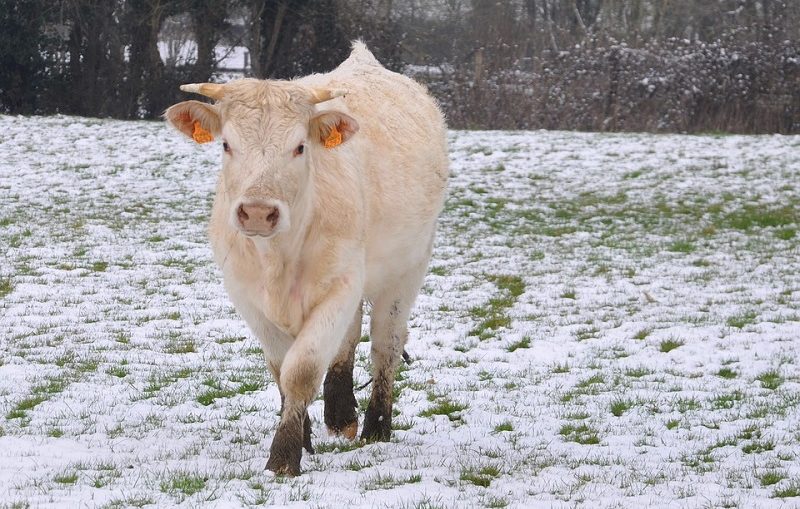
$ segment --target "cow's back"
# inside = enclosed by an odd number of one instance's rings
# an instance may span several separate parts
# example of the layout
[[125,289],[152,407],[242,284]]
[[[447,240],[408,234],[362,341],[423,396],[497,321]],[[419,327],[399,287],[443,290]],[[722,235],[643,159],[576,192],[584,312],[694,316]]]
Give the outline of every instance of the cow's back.
[[365,196],[367,279],[366,293],[368,297],[396,277],[400,277],[412,267],[427,263],[436,220],[442,208],[448,175],[448,165],[445,122],[439,108],[423,86],[404,76],[385,69],[361,42],[356,42],[350,57],[331,73],[303,78],[313,84],[349,90],[346,97],[325,103],[324,109],[344,109],[359,122],[360,131],[352,141],[351,154],[357,157]]

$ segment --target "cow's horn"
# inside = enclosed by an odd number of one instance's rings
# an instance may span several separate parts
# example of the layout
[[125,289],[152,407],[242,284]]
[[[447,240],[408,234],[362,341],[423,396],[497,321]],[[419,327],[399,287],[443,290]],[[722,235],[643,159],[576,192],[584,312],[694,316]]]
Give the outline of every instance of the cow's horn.
[[196,84],[185,84],[180,86],[180,89],[185,92],[200,94],[211,98],[217,100],[221,99],[225,94],[224,84],[210,83],[203,83],[199,84],[195,83]]
[[323,102],[339,97],[346,95],[348,93],[347,90],[341,89],[312,89],[311,91],[312,97],[311,102],[315,104]]

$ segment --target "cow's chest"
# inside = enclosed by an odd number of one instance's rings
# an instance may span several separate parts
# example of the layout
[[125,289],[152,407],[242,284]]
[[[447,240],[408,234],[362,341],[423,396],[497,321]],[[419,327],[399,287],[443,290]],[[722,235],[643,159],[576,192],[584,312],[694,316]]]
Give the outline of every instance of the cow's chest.
[[293,338],[298,335],[306,318],[309,302],[302,265],[298,263],[275,266],[261,261],[245,254],[245,256],[236,256],[223,267],[225,286],[237,310],[247,319],[247,309],[256,313],[282,332]]

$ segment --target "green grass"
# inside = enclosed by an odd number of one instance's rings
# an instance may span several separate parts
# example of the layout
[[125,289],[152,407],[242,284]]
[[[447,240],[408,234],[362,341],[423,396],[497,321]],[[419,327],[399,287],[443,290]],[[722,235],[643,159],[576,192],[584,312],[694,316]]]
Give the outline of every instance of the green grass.
[[773,485],[778,483],[787,477],[786,476],[785,473],[780,471],[775,470],[771,470],[762,474],[759,478],[761,485],[765,487]]
[[694,244],[688,241],[679,241],[674,242],[669,245],[667,249],[672,252],[683,253],[689,253],[694,252],[696,248]]
[[576,388],[585,388],[595,384],[600,384],[604,383],[604,378],[602,374],[597,373],[577,383]]
[[365,491],[390,489],[408,484],[412,484],[421,482],[422,478],[420,474],[415,474],[405,477],[396,477],[391,474],[379,473],[369,477],[361,483],[361,486]]
[[726,367],[721,367],[717,373],[717,377],[718,376],[725,379],[733,379],[737,377],[738,376],[736,371],[730,368]]
[[434,275],[441,276],[447,276],[448,274],[446,267],[442,266],[438,266],[434,267],[430,267],[430,273]]
[[76,472],[66,473],[59,474],[54,477],[54,482],[61,484],[74,484],[78,481],[78,476]]
[[788,485],[774,491],[773,494],[773,498],[793,498],[800,497],[800,480],[795,480]]
[[460,476],[460,480],[463,481],[468,482],[474,485],[484,487],[489,487],[492,480],[500,475],[499,469],[496,466],[491,465],[485,466],[477,470],[469,469],[463,470]]
[[671,351],[684,345],[683,341],[672,339],[668,339],[662,341],[659,348],[662,353],[667,353]]
[[368,461],[360,459],[354,459],[345,464],[344,469],[357,472],[372,466],[372,464]]
[[14,288],[12,280],[10,277],[0,277],[0,298],[4,298],[12,292]]
[[741,449],[746,454],[759,454],[768,451],[774,450],[775,446],[774,442],[770,440],[765,440],[761,441],[757,440],[749,444],[744,445]]
[[259,381],[246,380],[241,382],[238,386],[234,387],[230,385],[223,387],[220,381],[213,379],[208,379],[202,383],[210,388],[201,393],[196,399],[199,403],[205,406],[212,405],[216,399],[229,398],[239,394],[244,394],[259,390],[263,387],[263,383]]
[[91,266],[91,270],[95,272],[105,272],[108,267],[108,262],[102,261],[95,261],[97,262],[93,262]]
[[513,352],[521,348],[526,348],[524,349],[530,348],[530,338],[526,336],[519,340],[511,344],[507,348],[507,352]]
[[106,372],[108,374],[119,378],[123,378],[128,375],[128,371],[124,367],[118,366],[114,366],[107,369]]
[[554,365],[553,365],[551,369],[551,372],[555,374],[559,374],[568,373],[570,372],[570,365],[567,363],[558,363]]
[[505,432],[509,432],[513,431],[513,425],[509,422],[507,421],[502,423],[495,426],[494,430],[496,433]]
[[494,282],[498,289],[498,294],[490,299],[485,306],[477,306],[470,309],[471,316],[480,322],[470,331],[469,335],[476,336],[483,340],[493,337],[498,329],[511,327],[511,319],[507,311],[525,291],[526,286],[522,278],[514,275],[486,275],[487,280]]
[[68,376],[67,378],[66,374],[59,377],[50,378],[32,388],[32,394],[56,394],[62,392],[69,383]]
[[795,206],[786,206],[778,208],[766,209],[760,206],[745,205],[744,207],[726,216],[722,219],[722,223],[731,228],[741,230],[749,230],[756,227],[762,228],[769,227],[785,227],[800,222],[800,213]]
[[629,377],[634,378],[641,378],[645,376],[653,374],[652,370],[642,367],[638,368],[630,368],[625,370],[624,374]]
[[446,415],[451,421],[460,420],[460,413],[468,408],[469,406],[455,402],[448,399],[442,399],[437,401],[435,405],[423,411],[419,415],[422,417],[431,417],[435,415]]
[[168,343],[164,349],[165,353],[176,354],[181,354],[192,353],[196,352],[195,344],[193,340],[189,339],[182,340],[173,340]]
[[567,441],[575,442],[582,445],[595,445],[600,443],[598,432],[586,424],[581,424],[576,426],[571,424],[565,424],[560,428],[559,433]]
[[[315,452],[319,454],[337,452],[347,452],[360,449],[367,444],[359,440],[352,440],[338,439],[338,438],[329,441],[314,443]],[[392,429],[395,429],[394,425]]]
[[175,473],[170,478],[163,480],[160,484],[160,490],[166,493],[180,493],[187,496],[190,496],[205,489],[206,482],[206,478],[186,473]]
[[728,326],[741,329],[748,325],[755,323],[758,314],[754,311],[748,311],[737,315],[729,317],[726,321],[726,323]]
[[680,413],[684,413],[698,410],[702,407],[701,403],[695,398],[680,398],[675,401],[675,407]]
[[717,410],[724,409],[731,409],[744,399],[744,395],[740,391],[735,391],[728,394],[721,394],[715,397],[711,400],[711,404],[712,408]]
[[473,315],[479,315],[483,314],[485,316],[477,326],[470,331],[470,335],[477,336],[481,339],[487,339],[493,336],[493,332],[501,328],[509,328],[511,324],[511,318],[500,310],[490,308],[485,312],[476,312],[473,308]]
[[777,371],[772,370],[761,374],[755,379],[761,383],[763,388],[773,390],[777,389],[783,382],[783,379]]
[[612,402],[610,406],[610,410],[612,414],[616,417],[620,417],[628,410],[634,406],[634,402],[629,400],[617,399]]
[[37,395],[23,399],[12,408],[5,417],[8,419],[22,418],[27,416],[27,411],[32,409],[47,399],[45,396],[40,395]]

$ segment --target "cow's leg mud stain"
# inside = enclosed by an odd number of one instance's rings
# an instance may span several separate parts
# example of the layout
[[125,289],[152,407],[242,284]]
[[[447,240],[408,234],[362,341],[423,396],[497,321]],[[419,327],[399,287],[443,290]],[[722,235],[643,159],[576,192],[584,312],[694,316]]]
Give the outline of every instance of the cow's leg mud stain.
[[348,366],[334,366],[328,371],[323,385],[324,405],[324,419],[330,433],[336,435],[342,435],[349,439],[354,439],[357,432],[358,420],[356,409],[357,403],[353,390],[353,366],[351,363],[348,370]]
[[329,432],[333,435],[341,435],[349,439],[355,439],[358,428],[357,403],[354,393],[353,371],[355,351],[361,336],[362,306],[359,306],[339,352],[328,370],[323,385],[324,411],[324,419]]
[[308,431],[307,440],[310,448],[310,421],[307,413],[304,409],[296,408],[284,408],[283,414],[270,448],[270,455],[266,465],[267,469],[277,474],[282,475],[296,476],[300,474],[300,462],[305,439],[306,439],[304,431],[308,422]]
[[384,376],[380,375],[374,378],[373,389],[371,397],[365,416],[364,426],[361,437],[364,440],[369,442],[382,441],[389,441],[391,437],[392,401],[392,393],[393,377],[390,381]]
[[303,446],[310,455],[315,453],[312,443],[311,438],[311,420],[309,415],[306,410],[303,423]]

